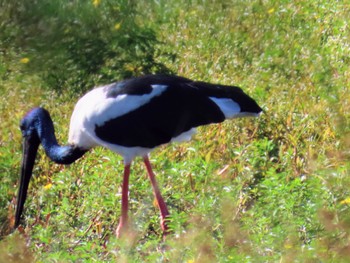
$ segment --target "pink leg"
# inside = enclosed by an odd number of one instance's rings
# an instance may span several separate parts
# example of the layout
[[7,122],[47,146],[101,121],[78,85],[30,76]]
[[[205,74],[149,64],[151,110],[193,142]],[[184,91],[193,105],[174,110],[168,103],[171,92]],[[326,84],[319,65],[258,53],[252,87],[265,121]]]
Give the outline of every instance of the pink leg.
[[116,231],[116,236],[119,237],[128,229],[128,201],[129,189],[129,185],[130,165],[132,164],[128,163],[130,164],[125,164],[124,171],[122,188],[121,213],[120,221]]
[[146,166],[147,170],[153,189],[155,198],[156,198],[160,210],[161,218],[161,225],[163,232],[164,235],[167,235],[169,232],[169,228],[168,228],[166,220],[169,215],[169,213],[166,205],[162,197],[157,184],[156,180],[155,175],[153,172],[148,156],[144,156],[144,162]]

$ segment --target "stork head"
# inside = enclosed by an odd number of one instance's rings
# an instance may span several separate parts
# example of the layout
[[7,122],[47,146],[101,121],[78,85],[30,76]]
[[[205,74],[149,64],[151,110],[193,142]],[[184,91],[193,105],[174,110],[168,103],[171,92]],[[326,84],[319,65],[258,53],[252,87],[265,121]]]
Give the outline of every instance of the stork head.
[[30,140],[34,137],[40,138],[44,129],[53,129],[53,126],[49,112],[43,108],[39,107],[37,107],[28,112],[23,118],[20,123],[20,127],[22,134],[23,138],[26,140]]
[[22,133],[22,136],[25,138],[31,136],[34,132],[35,134],[35,129],[38,124],[38,113],[40,112],[41,108],[34,108],[34,109],[28,112],[25,117],[21,120],[20,124],[20,128]]
[[24,204],[26,199],[29,182],[31,178],[37,152],[41,143],[48,157],[53,161],[60,164],[70,164],[81,157],[88,151],[73,145],[60,146],[57,142],[54,131],[54,126],[52,120],[48,111],[42,108],[34,108],[33,110],[29,111],[21,121],[20,126],[23,138],[23,154],[21,168],[20,185],[18,194],[14,228],[18,227]]

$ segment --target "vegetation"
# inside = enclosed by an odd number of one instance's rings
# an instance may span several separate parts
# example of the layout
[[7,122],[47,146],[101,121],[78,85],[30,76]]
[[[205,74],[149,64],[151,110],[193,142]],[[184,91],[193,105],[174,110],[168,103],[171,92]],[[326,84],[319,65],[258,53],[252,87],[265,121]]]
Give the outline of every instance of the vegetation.
[[55,89],[70,89],[74,91],[80,91],[99,83],[108,82],[112,79],[119,79],[152,72],[166,71],[166,67],[154,60],[156,51],[162,52],[156,48],[158,43],[154,30],[146,26],[141,26],[135,23],[136,9],[135,4],[126,0],[116,1],[73,1],[47,0],[30,2],[23,0],[13,3],[3,3],[1,13],[3,20],[1,27],[3,44],[6,48],[13,47],[17,50],[22,50],[22,54],[31,61],[29,68],[35,73],[39,73],[48,88]]
[[[301,262],[348,262],[350,258],[350,153],[350,115],[349,69],[350,40],[348,20],[350,6],[345,1],[325,0],[312,1],[202,0],[152,1],[112,0],[74,1],[20,1],[10,2],[0,0],[0,119],[0,229],[1,233],[0,256],[7,262],[94,262]],[[266,112],[258,119],[240,119],[201,128],[192,142],[161,147],[151,155],[163,195],[170,208],[173,234],[162,243],[157,207],[153,203],[152,191],[141,162],[134,162],[131,178],[130,197],[134,233],[123,239],[116,239],[114,233],[120,214],[120,188],[122,177],[122,158],[102,148],[96,148],[70,167],[52,164],[41,150],[39,154],[25,209],[23,229],[10,233],[13,221],[21,155],[21,136],[18,126],[20,120],[31,107],[41,105],[52,112],[58,138],[62,143],[67,140],[69,116],[82,91],[126,77],[153,72],[171,72],[194,79],[240,86],[260,103]]]

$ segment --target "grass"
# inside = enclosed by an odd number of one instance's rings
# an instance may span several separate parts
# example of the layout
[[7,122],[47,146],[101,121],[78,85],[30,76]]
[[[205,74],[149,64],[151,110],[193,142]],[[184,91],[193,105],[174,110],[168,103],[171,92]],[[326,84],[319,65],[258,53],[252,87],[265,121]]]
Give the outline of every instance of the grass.
[[[69,116],[80,94],[68,90],[52,91],[39,71],[28,70],[33,60],[22,61],[28,54],[25,48],[7,47],[1,49],[0,60],[1,129],[0,138],[0,214],[1,226],[0,257],[9,262],[20,262],[24,258],[34,262],[91,262],[95,261],[146,262],[348,262],[350,258],[350,225],[349,132],[350,92],[348,15],[350,6],[342,1],[211,1],[160,1],[133,3],[135,23],[154,31],[158,39],[156,53],[177,55],[174,61],[163,55],[155,56],[155,61],[180,75],[206,81],[238,85],[258,101],[266,112],[258,119],[241,119],[201,128],[192,142],[159,147],[151,156],[160,186],[171,213],[171,227],[175,232],[162,244],[158,213],[144,167],[139,160],[133,164],[130,189],[130,209],[135,233],[128,238],[116,240],[114,233],[120,214],[120,191],[122,168],[122,158],[106,150],[97,147],[76,163],[67,167],[53,164],[40,151],[24,214],[24,231],[10,234],[10,226],[13,219],[21,154],[21,136],[17,124],[28,109],[40,105],[49,109],[55,122],[57,136],[62,143],[67,140]],[[74,83],[74,72],[66,71],[68,83]]]

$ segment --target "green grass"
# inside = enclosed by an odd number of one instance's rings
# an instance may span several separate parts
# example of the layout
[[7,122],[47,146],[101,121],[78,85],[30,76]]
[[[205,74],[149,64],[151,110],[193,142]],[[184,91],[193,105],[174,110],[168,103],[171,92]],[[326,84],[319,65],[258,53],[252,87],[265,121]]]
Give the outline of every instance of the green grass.
[[[348,262],[350,258],[350,181],[349,177],[350,117],[349,68],[350,40],[348,18],[350,6],[346,1],[202,1],[160,1],[147,2],[119,1],[133,10],[133,17],[141,36],[156,36],[155,47],[151,49],[152,58],[143,57],[144,52],[138,53],[141,62],[132,61],[133,48],[127,49],[129,61],[114,59],[105,54],[116,47],[105,46],[104,60],[97,72],[89,72],[81,63],[86,56],[70,54],[66,63],[62,51],[66,47],[60,42],[59,49],[45,50],[37,47],[35,33],[25,45],[5,43],[0,50],[0,211],[0,257],[7,262],[20,262],[23,258],[37,262],[116,262]],[[18,126],[19,121],[32,106],[43,106],[51,112],[59,141],[65,142],[67,138],[70,114],[80,94],[74,86],[68,89],[68,84],[103,83],[110,76],[111,80],[134,70],[136,74],[166,70],[189,78],[240,86],[264,108],[265,112],[259,119],[240,119],[201,128],[192,142],[164,146],[154,151],[151,156],[162,193],[170,209],[173,234],[162,244],[158,212],[142,162],[138,160],[134,163],[130,182],[130,214],[135,232],[126,239],[116,239],[114,233],[120,214],[120,190],[123,168],[122,158],[102,148],[96,148],[74,164],[67,167],[53,164],[40,150],[24,213],[24,231],[10,234],[10,227],[13,221],[21,155],[21,136]],[[59,75],[63,69],[65,79],[61,91],[47,83],[47,74]],[[112,1],[101,1],[101,5],[86,4],[79,20],[92,21],[83,15],[97,8],[108,11],[105,4]],[[103,32],[95,36],[110,39],[103,23],[93,27]],[[15,23],[0,38],[16,37]],[[89,35],[87,23],[77,37]],[[127,71],[111,73],[118,65]],[[52,65],[57,61],[64,63],[56,70]],[[86,74],[89,78],[87,83],[78,79]],[[43,62],[43,67],[31,66],[37,61]],[[52,58],[45,70],[45,60],[48,56]],[[127,34],[120,23],[120,35]],[[28,63],[21,63],[21,59],[29,57]],[[62,1],[61,11],[69,1]],[[61,14],[62,21],[68,18]],[[82,71],[74,72],[75,67]]]

